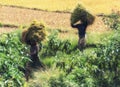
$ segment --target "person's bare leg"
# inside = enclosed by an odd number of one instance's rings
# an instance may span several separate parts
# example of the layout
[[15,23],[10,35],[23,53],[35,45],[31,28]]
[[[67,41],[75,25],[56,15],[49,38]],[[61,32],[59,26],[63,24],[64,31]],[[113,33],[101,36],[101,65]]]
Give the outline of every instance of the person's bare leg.
[[84,51],[83,50],[85,47],[85,37],[80,38],[80,36],[78,42],[78,47],[80,51]]

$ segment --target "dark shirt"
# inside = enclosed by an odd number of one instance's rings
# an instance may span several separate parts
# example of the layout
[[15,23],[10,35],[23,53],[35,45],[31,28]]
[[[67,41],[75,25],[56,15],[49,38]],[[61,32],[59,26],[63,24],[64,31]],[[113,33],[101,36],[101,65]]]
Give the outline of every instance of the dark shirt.
[[80,24],[76,24],[76,25],[71,24],[71,25],[73,28],[77,28],[78,29],[79,37],[85,37],[87,25],[87,22],[86,24],[84,23]]
[[30,49],[30,56],[33,57],[38,56],[39,48],[39,46],[37,45],[33,45],[35,46],[31,46]]

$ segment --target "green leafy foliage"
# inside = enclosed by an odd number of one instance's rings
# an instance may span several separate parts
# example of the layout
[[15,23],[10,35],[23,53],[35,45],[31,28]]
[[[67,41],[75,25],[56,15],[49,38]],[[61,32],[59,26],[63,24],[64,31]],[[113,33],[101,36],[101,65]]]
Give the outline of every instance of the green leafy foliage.
[[105,15],[103,18],[104,23],[109,27],[112,29],[116,29],[115,30],[120,27],[119,23],[120,25],[120,14],[116,13],[113,13],[109,15]]
[[[72,52],[70,56],[62,54],[62,56],[57,56],[57,62],[56,60],[57,66],[58,67],[59,67],[66,73],[63,77],[62,80],[59,78],[55,78],[49,81],[54,81],[49,83],[52,85],[58,85],[57,81],[58,83],[59,81],[59,85],[62,85],[64,84],[64,87],[71,87],[69,84],[65,84],[66,80],[69,83],[75,83],[76,85],[72,87],[117,87],[119,87],[120,86],[119,82],[120,83],[120,64],[120,38],[119,31],[120,33],[119,29],[112,38],[106,42],[106,45],[101,45],[97,47],[97,49],[88,54],[79,52],[79,51]],[[61,87],[63,86],[59,86]]]
[[[84,51],[82,52],[81,52],[73,47],[73,43],[72,43],[68,40],[64,40],[64,41],[58,38],[57,32],[52,32],[48,38],[48,41],[44,44],[43,44],[40,56],[44,60],[45,60],[49,67],[50,68],[54,66],[55,67],[63,71],[64,72],[58,76],[60,77],[51,77],[48,82],[49,86],[50,87],[119,87],[120,85],[120,35],[120,26],[119,22],[116,22],[117,28],[113,25],[114,32],[114,36],[110,35],[109,38],[105,38],[104,43],[103,45],[96,45],[95,49],[93,49],[88,52]],[[23,85],[25,81],[23,78],[23,73],[19,70],[19,66],[24,68],[24,64],[29,60],[28,57],[27,53],[28,51],[28,47],[21,43],[20,38],[20,33],[12,33],[10,34],[2,34],[0,37],[0,86],[7,87],[23,87]],[[113,20],[115,17],[117,21],[119,17],[112,16],[111,18],[113,17]],[[41,83],[40,85],[37,84],[32,86],[41,86]],[[85,50],[88,48],[86,46]],[[49,58],[49,60],[46,59]]]
[[[98,59],[97,62],[98,60],[98,65],[99,65],[98,67],[100,71],[99,70],[99,74],[101,74],[99,78],[100,80],[101,76],[103,80],[100,81],[102,81],[107,80],[106,81],[106,85],[109,85],[109,87],[112,87],[111,85],[113,84],[114,85],[113,87],[118,87],[116,86],[120,85],[119,83],[120,81],[120,77],[119,79],[120,75],[119,77],[120,73],[119,74],[120,70],[120,61],[119,63],[120,57],[120,36],[119,34],[120,30],[118,30],[113,37],[107,44],[105,47],[102,47],[98,49],[100,51],[96,51]],[[103,82],[101,82],[101,83],[105,85],[105,83]]]
[[9,34],[4,34],[0,35],[0,80],[1,78],[0,83],[1,83],[0,86],[7,87],[20,87],[24,84],[24,80],[26,80],[22,77],[24,76],[23,72],[18,69],[20,68],[24,68],[25,63],[29,60],[28,58],[28,54],[26,52],[28,51],[26,51],[28,48],[20,42],[20,39],[17,33],[13,33]]
[[0,21],[0,27],[4,26],[3,25]]
[[[62,56],[57,56],[57,58],[58,58],[56,62],[60,64],[57,64],[57,67],[59,67],[66,73],[63,77],[62,80],[59,78],[55,78],[52,80],[50,81],[53,81],[49,83],[53,85],[58,85],[57,81],[58,83],[59,81],[59,85],[61,85],[67,81],[69,83],[75,83],[76,85],[72,87],[75,87],[119,87],[120,85],[120,50],[120,31],[119,22],[116,24],[118,25],[117,29],[112,37],[106,40],[106,39],[102,41],[106,41],[106,44],[102,45],[98,45],[96,49],[95,49],[89,53],[82,52],[76,51],[72,52],[70,55],[66,55],[62,54]],[[69,84],[64,84],[64,87],[71,87]],[[56,82],[54,83],[52,82]]]
[[65,40],[63,41],[58,38],[58,32],[56,31],[54,32],[49,36],[48,37],[49,40],[48,40],[46,45],[43,46],[43,51],[44,49],[43,55],[47,55],[45,56],[50,55],[48,56],[52,55],[56,55],[57,52],[60,51],[64,52],[69,54],[72,50],[74,48],[71,47],[72,45],[69,40]]

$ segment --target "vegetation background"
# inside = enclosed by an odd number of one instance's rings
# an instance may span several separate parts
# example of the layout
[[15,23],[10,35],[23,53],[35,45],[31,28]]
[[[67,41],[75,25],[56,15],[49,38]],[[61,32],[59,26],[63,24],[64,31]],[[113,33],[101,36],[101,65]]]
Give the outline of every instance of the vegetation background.
[[[120,56],[120,34],[119,36],[120,28],[120,1],[118,0],[87,0],[0,0],[0,86],[3,87],[119,87],[120,85]],[[20,67],[24,68],[26,62],[30,61],[28,53],[29,53],[29,46],[25,45],[26,44],[21,43],[21,32],[28,27],[33,20],[42,21],[46,23],[46,30],[48,33],[47,38],[44,42],[40,43],[41,48],[42,48],[39,54],[41,60],[46,66],[46,70],[36,69],[38,70],[33,70],[33,74],[28,83],[27,81],[26,83],[23,72],[19,69]],[[77,30],[70,28],[70,19],[71,13],[78,3],[82,4],[82,5],[97,17],[93,25],[89,26],[87,30],[87,44],[84,52],[81,52],[76,48],[78,39]]]

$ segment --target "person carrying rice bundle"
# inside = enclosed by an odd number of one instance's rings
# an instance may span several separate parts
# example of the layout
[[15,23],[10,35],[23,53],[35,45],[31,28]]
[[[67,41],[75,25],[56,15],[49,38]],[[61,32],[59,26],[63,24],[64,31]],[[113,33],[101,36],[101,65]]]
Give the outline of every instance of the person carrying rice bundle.
[[39,62],[38,52],[39,54],[39,43],[44,40],[46,35],[45,28],[44,24],[34,21],[29,27],[28,29],[22,32],[22,41],[29,45],[30,45],[30,57],[32,61],[32,65],[34,66],[38,64],[39,64],[40,60]]
[[34,21],[29,27],[28,29],[23,31],[22,34],[22,42],[27,43],[25,44],[30,45],[30,57],[31,61],[27,63],[25,67],[26,67],[25,74],[27,81],[28,79],[28,75],[29,77],[28,73],[30,72],[29,67],[38,67],[38,66],[42,68],[44,68],[44,67],[43,63],[39,60],[39,55],[38,57],[39,51],[40,50],[39,47],[40,47],[39,44],[40,42],[44,40],[46,35],[45,28],[44,24]]
[[89,13],[86,9],[79,4],[78,3],[77,7],[76,7],[71,15],[71,27],[79,29],[78,30],[79,38],[78,43],[78,47],[80,51],[83,51],[84,48],[86,43],[85,42],[85,37],[87,26],[91,25],[92,24],[93,24],[95,17]]

